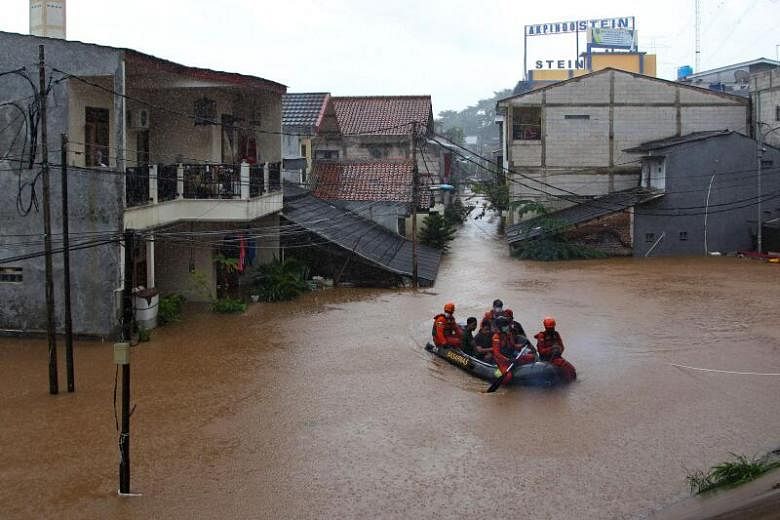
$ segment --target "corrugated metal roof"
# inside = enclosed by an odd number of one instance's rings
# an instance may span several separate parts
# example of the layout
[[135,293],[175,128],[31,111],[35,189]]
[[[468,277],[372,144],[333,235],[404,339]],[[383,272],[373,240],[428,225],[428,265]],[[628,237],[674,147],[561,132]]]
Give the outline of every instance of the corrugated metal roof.
[[564,227],[568,227],[583,223],[593,219],[621,211],[638,204],[643,203],[663,195],[661,192],[649,191],[644,188],[632,188],[632,189],[615,192],[557,211],[551,213],[543,217],[537,217],[508,227],[506,231],[506,241],[510,245],[541,236],[543,231],[538,224],[543,218],[552,218],[561,223]]
[[632,148],[623,150],[629,153],[638,153],[667,148],[673,146],[701,140],[708,139],[712,137],[726,135],[732,133],[732,131],[726,130],[719,130],[715,131],[708,131],[696,132],[682,136],[677,136],[646,142]]
[[329,93],[288,93],[283,96],[282,109],[282,125],[288,127],[305,128],[315,130],[319,125],[323,114],[326,101],[329,97]]
[[[374,222],[332,205],[289,183],[285,183],[283,216],[298,225],[359,256],[368,262],[387,271],[400,275],[412,277],[412,242]],[[441,251],[423,245],[417,244],[418,278],[422,283],[432,284],[436,278],[441,258]]]

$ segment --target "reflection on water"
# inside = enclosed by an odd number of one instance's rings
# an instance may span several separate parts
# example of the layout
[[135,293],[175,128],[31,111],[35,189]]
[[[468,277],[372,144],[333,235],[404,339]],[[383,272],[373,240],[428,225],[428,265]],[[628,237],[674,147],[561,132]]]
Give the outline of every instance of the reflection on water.
[[[772,446],[780,429],[779,378],[693,372],[673,367],[669,363],[737,371],[780,372],[780,328],[773,309],[780,267],[730,258],[618,259],[547,264],[511,260],[495,237],[495,220],[469,221],[443,264],[435,287],[428,290],[336,289],[310,294],[290,303],[253,305],[241,316],[218,316],[190,307],[183,321],[155,331],[153,341],[133,348],[132,488],[144,496],[128,499],[116,498],[118,453],[112,401],[115,370],[109,343],[81,342],[76,349],[77,394],[47,395],[46,341],[6,339],[0,343],[0,516],[4,518],[93,517],[365,518],[484,517],[497,514],[531,518],[607,518],[641,516],[684,495],[686,470],[703,468],[733,451],[753,454]],[[486,384],[423,351],[433,318],[446,300],[456,302],[458,319],[481,315],[496,296],[512,308],[529,333],[539,328],[542,316],[554,315],[581,379],[572,386],[554,389],[511,388],[484,395]]]

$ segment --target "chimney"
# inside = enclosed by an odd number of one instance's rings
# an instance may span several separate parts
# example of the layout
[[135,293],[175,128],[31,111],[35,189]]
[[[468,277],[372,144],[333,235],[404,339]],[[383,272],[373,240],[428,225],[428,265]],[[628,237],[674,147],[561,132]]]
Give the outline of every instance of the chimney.
[[30,13],[29,22],[31,35],[62,39],[66,38],[66,0],[30,0]]

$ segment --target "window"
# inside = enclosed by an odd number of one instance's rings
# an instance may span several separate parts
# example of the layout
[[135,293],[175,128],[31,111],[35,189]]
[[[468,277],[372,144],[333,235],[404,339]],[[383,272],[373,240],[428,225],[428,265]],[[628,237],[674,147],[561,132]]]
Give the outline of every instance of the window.
[[301,144],[300,147],[300,151],[301,157],[307,157],[307,145],[305,144]]
[[339,150],[315,150],[315,160],[338,160],[339,156]]
[[687,231],[680,231],[679,234],[679,240],[682,241],[687,241],[688,239],[688,235]]
[[18,267],[0,267],[0,283],[21,283],[23,280],[22,268]]
[[86,107],[85,112],[85,165],[88,167],[105,166],[109,165],[108,149],[109,143],[109,110],[102,108]]
[[565,116],[564,114],[564,119],[569,120],[588,120],[590,119],[590,115],[586,114],[566,114]]
[[780,105],[777,105],[776,108],[776,121],[780,121]]
[[541,140],[541,107],[513,107],[513,139],[518,140]]
[[650,243],[654,242],[655,238],[655,234],[653,233],[645,233],[645,241],[646,243]]
[[772,167],[773,165],[773,160],[763,159],[761,161],[761,165],[763,168]]

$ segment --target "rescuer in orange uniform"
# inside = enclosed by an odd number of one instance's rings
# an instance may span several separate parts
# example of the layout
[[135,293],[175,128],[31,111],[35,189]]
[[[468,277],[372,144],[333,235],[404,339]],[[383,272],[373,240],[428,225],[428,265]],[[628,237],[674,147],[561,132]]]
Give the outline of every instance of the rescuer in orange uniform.
[[556,322],[554,318],[550,317],[545,317],[543,323],[545,330],[538,333],[534,336],[537,341],[537,349],[541,360],[549,362],[557,367],[561,375],[565,381],[570,382],[576,380],[576,371],[575,367],[561,356],[564,349],[563,341],[559,333],[555,330]]
[[444,305],[444,312],[435,316],[432,334],[435,345],[439,347],[446,346],[460,348],[463,331],[457,324],[454,317],[455,305],[450,302]]
[[[496,331],[493,335],[492,344],[492,354],[494,359],[502,375],[506,372],[510,364],[515,360],[516,366],[534,362],[536,356],[532,353],[517,353],[523,346],[517,344],[515,336],[511,329],[511,323],[509,319],[503,316],[499,316],[495,320],[493,325]],[[505,376],[504,383],[511,381],[512,374],[510,373]]]

